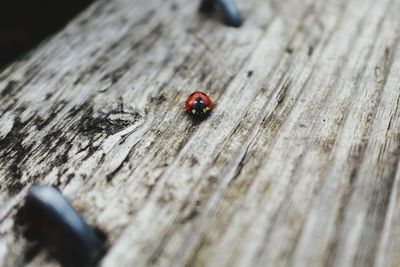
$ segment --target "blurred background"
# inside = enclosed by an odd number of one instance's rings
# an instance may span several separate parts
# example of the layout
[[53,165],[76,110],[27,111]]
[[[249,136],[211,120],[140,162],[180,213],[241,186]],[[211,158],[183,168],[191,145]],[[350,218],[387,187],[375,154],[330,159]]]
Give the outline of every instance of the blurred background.
[[34,1],[26,0],[9,0],[7,1],[2,1],[0,8],[0,68],[3,68],[14,60],[28,52],[44,39],[55,33],[64,26],[81,11],[87,7],[91,3],[95,0],[38,0]]

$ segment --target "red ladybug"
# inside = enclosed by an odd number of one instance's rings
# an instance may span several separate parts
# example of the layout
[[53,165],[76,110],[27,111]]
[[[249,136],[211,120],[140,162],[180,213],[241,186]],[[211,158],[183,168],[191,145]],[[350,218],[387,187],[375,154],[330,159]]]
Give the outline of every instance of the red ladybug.
[[211,99],[204,93],[200,91],[196,91],[189,95],[189,96],[186,101],[185,108],[186,111],[190,114],[194,116],[198,116],[199,117],[208,115],[212,109],[213,105]]

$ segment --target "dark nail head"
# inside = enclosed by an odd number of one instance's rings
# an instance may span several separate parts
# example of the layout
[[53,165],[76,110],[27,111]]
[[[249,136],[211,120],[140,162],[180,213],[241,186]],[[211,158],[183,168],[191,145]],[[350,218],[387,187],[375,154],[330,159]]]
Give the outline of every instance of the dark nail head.
[[48,248],[52,255],[62,261],[64,266],[87,266],[93,264],[103,255],[105,250],[103,244],[97,237],[94,230],[90,227],[57,188],[47,185],[31,186],[26,199],[25,205],[23,208],[23,221],[27,226],[27,238],[39,243]]

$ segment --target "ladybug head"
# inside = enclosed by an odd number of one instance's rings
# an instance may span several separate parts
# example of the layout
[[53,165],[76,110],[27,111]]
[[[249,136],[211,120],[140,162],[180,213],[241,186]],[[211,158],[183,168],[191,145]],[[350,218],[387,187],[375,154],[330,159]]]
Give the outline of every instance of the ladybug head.
[[209,109],[201,97],[196,97],[194,100],[193,104],[192,104],[190,112],[194,115],[198,115],[201,116],[206,115],[209,111]]

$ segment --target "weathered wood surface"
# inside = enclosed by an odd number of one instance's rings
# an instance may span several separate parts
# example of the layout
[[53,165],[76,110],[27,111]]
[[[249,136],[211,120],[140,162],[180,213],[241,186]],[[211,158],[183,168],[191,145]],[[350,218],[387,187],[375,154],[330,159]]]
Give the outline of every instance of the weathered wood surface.
[[[12,65],[0,74],[0,182],[0,261],[3,266],[52,266],[58,264],[47,259],[44,251],[28,262],[24,262],[25,241],[14,228],[14,218],[28,187],[35,182],[57,184],[66,196],[81,207],[81,213],[92,224],[107,232],[110,249],[101,262],[102,266],[386,266],[400,266],[400,172],[398,168],[400,153],[399,117],[400,81],[399,24],[400,0],[311,0],[305,1],[255,0],[238,2],[247,20],[241,29],[224,28],[217,18],[205,18],[197,14],[195,1],[130,0],[98,1],[59,33],[36,49],[25,59]],[[212,116],[200,124],[191,121],[181,109],[186,96],[196,88],[205,90],[217,102]]]

